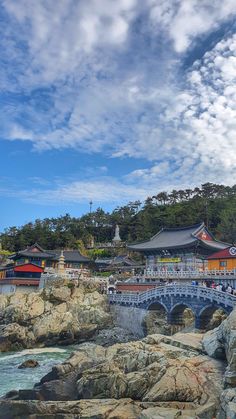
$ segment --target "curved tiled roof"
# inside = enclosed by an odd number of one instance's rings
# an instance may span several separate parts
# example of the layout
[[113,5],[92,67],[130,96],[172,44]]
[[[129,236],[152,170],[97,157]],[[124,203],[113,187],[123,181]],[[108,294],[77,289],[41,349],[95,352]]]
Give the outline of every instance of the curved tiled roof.
[[[64,250],[63,253],[65,258],[65,262],[90,262],[90,260],[89,258],[82,255],[81,254],[78,250]],[[54,259],[59,259],[61,252],[62,251],[54,251]]]
[[[61,250],[46,250],[44,249],[36,243],[36,244],[33,245],[22,251],[20,251],[14,254],[9,257],[11,259],[16,259],[22,256],[32,258],[30,257],[37,258],[41,258],[53,260],[58,260],[61,253]],[[73,262],[77,263],[84,262],[89,262],[90,260],[89,258],[82,255],[81,254],[78,250],[64,250],[63,253],[65,258],[65,262],[69,262],[67,263]],[[37,247],[37,251],[33,250]]]
[[[228,245],[224,243],[216,241],[211,234],[205,227],[204,223],[199,223],[199,224],[191,226],[180,228],[165,228],[161,230],[149,240],[141,242],[136,244],[132,244],[128,245],[129,250],[140,251],[159,250],[163,249],[184,248],[200,243],[205,247],[210,248],[214,250],[226,248]],[[204,240],[199,238],[198,235],[202,230],[206,230],[209,240]]]
[[208,259],[212,260],[217,259],[232,259],[236,258],[236,247],[234,246],[232,246],[225,249],[218,251],[215,253],[209,256]]

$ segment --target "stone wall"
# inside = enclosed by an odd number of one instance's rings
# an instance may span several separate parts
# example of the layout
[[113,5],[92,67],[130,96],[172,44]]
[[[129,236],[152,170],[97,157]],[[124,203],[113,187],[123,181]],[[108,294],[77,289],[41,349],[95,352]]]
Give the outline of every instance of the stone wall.
[[147,310],[133,307],[127,307],[116,305],[111,305],[110,308],[115,322],[117,326],[124,328],[133,334],[138,337],[144,337],[145,333],[144,332],[143,323],[144,319],[147,314]]

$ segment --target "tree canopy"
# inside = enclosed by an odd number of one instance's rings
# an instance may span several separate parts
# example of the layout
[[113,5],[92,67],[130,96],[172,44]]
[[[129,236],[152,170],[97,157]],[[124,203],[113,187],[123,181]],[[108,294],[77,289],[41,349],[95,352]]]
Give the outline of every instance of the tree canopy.
[[174,227],[192,225],[204,221],[209,228],[217,238],[230,243],[236,243],[236,184],[232,187],[210,183],[206,183],[193,189],[165,191],[160,192],[156,195],[147,197],[144,202],[137,201],[128,203],[127,205],[115,208],[111,213],[105,212],[102,208],[98,208],[93,212],[78,217],[72,217],[68,214],[55,218],[37,219],[20,227],[13,226],[5,230],[1,235],[2,248],[12,252],[17,251],[37,242],[45,249],[70,248],[77,248],[81,249],[89,245],[93,239],[98,243],[110,242],[113,238],[116,224],[120,226],[121,239],[128,242],[134,242],[138,240],[148,239],[163,227]]

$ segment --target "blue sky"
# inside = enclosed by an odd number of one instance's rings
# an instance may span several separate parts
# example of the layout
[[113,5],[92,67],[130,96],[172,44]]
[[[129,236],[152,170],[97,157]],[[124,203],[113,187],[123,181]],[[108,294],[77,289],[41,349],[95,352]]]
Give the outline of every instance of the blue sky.
[[55,0],[0,0],[1,9],[0,16],[0,62],[0,144],[1,150],[0,183],[1,210],[0,229],[41,218],[68,213],[77,216],[88,211],[90,199],[94,209],[99,206],[107,210],[137,199],[143,199],[160,191],[195,186],[208,181],[232,185],[236,178],[236,151],[235,140],[236,118],[236,43],[235,24],[236,0],[147,0],[59,0],[55,8]]

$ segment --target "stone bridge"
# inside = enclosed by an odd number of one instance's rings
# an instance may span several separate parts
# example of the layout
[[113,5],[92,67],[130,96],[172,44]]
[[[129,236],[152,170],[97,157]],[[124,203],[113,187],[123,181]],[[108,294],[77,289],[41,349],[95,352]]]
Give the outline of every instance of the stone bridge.
[[218,309],[222,309],[228,315],[236,306],[236,296],[230,294],[225,292],[217,291],[213,289],[205,287],[188,285],[168,285],[166,286],[160,286],[141,293],[135,293],[111,294],[108,296],[110,304],[125,307],[132,307],[143,311],[164,309],[166,313],[168,323],[174,325],[183,325],[183,314],[185,309],[187,308],[191,309],[195,317],[195,328],[200,329],[205,329],[213,314]]

